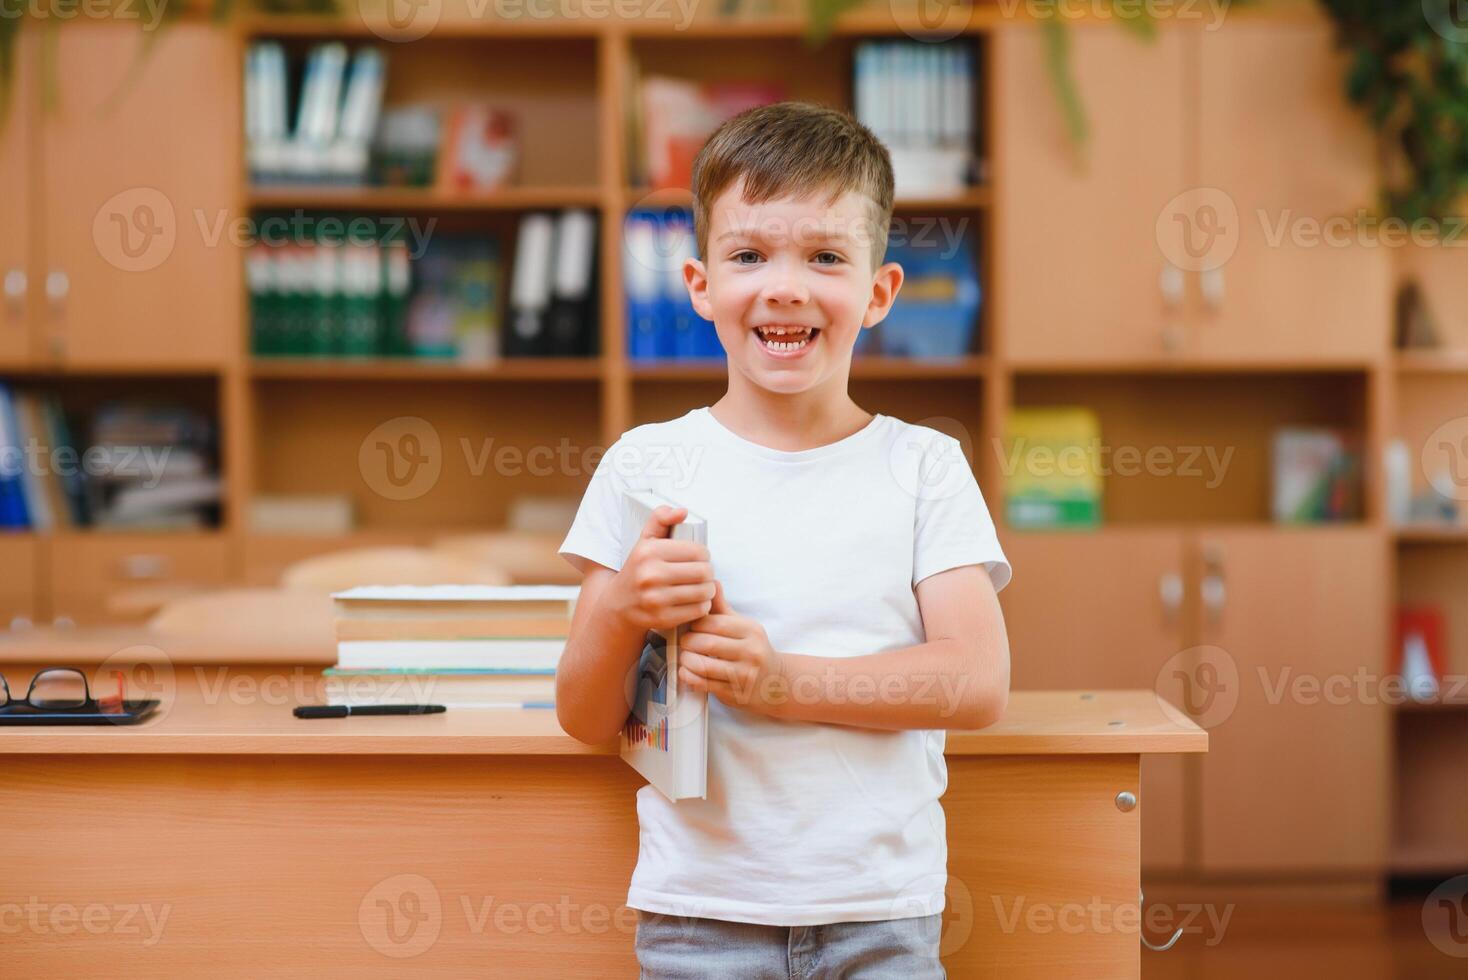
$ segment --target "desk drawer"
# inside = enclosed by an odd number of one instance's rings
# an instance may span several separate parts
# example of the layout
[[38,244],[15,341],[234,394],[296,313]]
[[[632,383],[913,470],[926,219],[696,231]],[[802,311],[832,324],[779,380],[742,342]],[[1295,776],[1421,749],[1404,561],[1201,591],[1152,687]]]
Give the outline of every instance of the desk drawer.
[[76,623],[105,623],[120,618],[108,610],[108,600],[120,593],[146,587],[177,585],[221,585],[230,580],[227,542],[222,534],[119,534],[97,533],[57,537],[50,564],[51,612],[55,619],[69,618]]

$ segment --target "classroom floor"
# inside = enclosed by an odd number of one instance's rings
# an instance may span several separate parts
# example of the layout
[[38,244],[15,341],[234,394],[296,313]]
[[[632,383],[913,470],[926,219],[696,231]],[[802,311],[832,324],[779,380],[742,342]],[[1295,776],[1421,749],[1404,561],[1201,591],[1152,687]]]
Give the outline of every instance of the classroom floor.
[[1236,909],[1216,946],[1205,947],[1201,936],[1188,936],[1164,954],[1143,950],[1142,975],[1145,980],[1221,980],[1225,978],[1328,977],[1332,980],[1429,980],[1468,977],[1468,908],[1454,913],[1444,907],[1436,910],[1434,933],[1444,950],[1433,945],[1423,924],[1424,897],[1396,899],[1382,909],[1320,909],[1297,905]]

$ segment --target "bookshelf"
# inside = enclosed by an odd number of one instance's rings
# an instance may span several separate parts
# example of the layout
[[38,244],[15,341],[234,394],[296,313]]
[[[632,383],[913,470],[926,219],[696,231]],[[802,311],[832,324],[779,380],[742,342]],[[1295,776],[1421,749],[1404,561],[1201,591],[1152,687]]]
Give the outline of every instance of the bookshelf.
[[[1275,206],[1302,183],[1340,195],[1310,207],[1348,208],[1373,185],[1375,164],[1362,127],[1341,104],[1328,29],[1314,16],[1244,11],[1217,35],[1170,22],[1147,47],[1111,25],[1075,25],[1074,61],[1093,126],[1087,168],[1076,169],[1052,100],[1035,27],[982,3],[943,30],[975,49],[983,183],[952,199],[900,198],[896,215],[967,220],[975,230],[984,294],[976,350],[938,362],[863,355],[853,363],[853,394],[862,406],[960,434],[992,507],[1000,510],[1006,474],[1001,438],[1012,408],[1075,403],[1095,410],[1110,444],[1232,452],[1225,479],[1111,474],[1103,529],[1089,534],[1005,531],[1005,544],[1021,574],[1005,597],[1020,687],[1149,687],[1178,652],[1224,646],[1246,671],[1288,664],[1325,675],[1382,666],[1397,595],[1424,597],[1468,575],[1468,533],[1457,527],[1390,528],[1383,503],[1381,449],[1393,434],[1422,439],[1468,392],[1468,337],[1445,353],[1390,350],[1390,275],[1359,256],[1289,255],[1304,273],[1271,276],[1267,252],[1230,266],[1222,307],[1211,307],[1192,273],[1180,300],[1160,296],[1157,217],[1178,189],[1211,181],[1235,188],[1241,212]],[[119,145],[175,148],[180,119],[209,117],[218,128],[218,166],[207,174],[166,175],[204,203],[238,216],[294,210],[435,218],[444,230],[505,230],[531,211],[588,207],[599,216],[600,357],[511,360],[471,366],[415,360],[252,356],[241,257],[229,248],[199,251],[212,283],[186,319],[207,343],[178,350],[176,319],[129,317],[112,331],[143,340],[56,355],[39,285],[30,290],[23,343],[0,335],[0,376],[19,385],[58,386],[82,404],[102,385],[205,404],[218,420],[227,496],[220,529],[176,534],[23,533],[0,536],[0,562],[32,572],[4,582],[0,613],[100,617],[107,590],[131,581],[272,581],[288,562],[335,547],[429,542],[445,533],[498,527],[517,494],[579,495],[590,470],[579,463],[542,476],[523,463],[536,446],[606,447],[628,428],[712,402],[723,390],[720,362],[639,364],[626,358],[620,222],[637,205],[687,205],[688,193],[638,188],[628,168],[627,87],[639,73],[786,81],[790,95],[850,107],[852,53],[862,40],[922,36],[917,10],[879,3],[841,17],[824,47],[810,48],[801,16],[719,22],[704,8],[690,25],[601,19],[493,21],[447,1],[431,34],[394,44],[378,13],[350,10],[340,18],[247,16],[226,29],[188,20],[163,35],[141,92],[171,91],[171,119],[134,107]],[[1430,802],[1450,765],[1414,766],[1402,747],[1462,747],[1465,713],[1364,710],[1325,718],[1299,705],[1283,711],[1245,701],[1208,758],[1160,764],[1145,839],[1149,874],[1202,877],[1270,871],[1305,881],[1374,880],[1392,868],[1443,860],[1463,871],[1468,841],[1454,828],[1408,824],[1385,803],[1393,783]],[[388,102],[473,96],[501,101],[524,119],[526,184],[484,194],[447,195],[437,190],[250,185],[242,162],[240,69],[246,44],[268,37],[299,53],[328,38],[389,49]],[[1332,426],[1359,438],[1367,464],[1362,518],[1337,525],[1284,528],[1269,522],[1269,441],[1279,425]],[[404,417],[430,421],[441,472],[426,491],[397,500],[374,489],[361,452],[373,431]],[[248,503],[262,493],[352,493],[362,525],[345,538],[253,534]],[[1346,329],[1336,330],[1296,303],[1267,312],[1301,282],[1344,289]],[[38,206],[37,224],[91,222],[99,202],[118,190],[72,179],[79,204]],[[85,51],[120,72],[135,36],[78,24]],[[16,132],[41,159],[48,124],[31,108],[0,142],[0,174],[14,170]],[[117,308],[130,309],[179,283],[170,268],[120,281]],[[1234,152],[1203,169],[1220,139],[1286,162],[1259,174]],[[1237,733],[1254,723],[1295,750],[1283,754]],[[1249,125],[1198,90],[1235,92]],[[1205,587],[1221,576],[1228,590],[1221,613],[1204,603]],[[39,283],[50,255],[24,258]],[[20,79],[35,53],[33,37],[22,42]],[[73,154],[90,145],[75,135],[56,144]],[[1219,830],[1217,813],[1237,823],[1238,834]],[[494,463],[502,447],[522,464]],[[1289,120],[1318,118],[1299,134]]]

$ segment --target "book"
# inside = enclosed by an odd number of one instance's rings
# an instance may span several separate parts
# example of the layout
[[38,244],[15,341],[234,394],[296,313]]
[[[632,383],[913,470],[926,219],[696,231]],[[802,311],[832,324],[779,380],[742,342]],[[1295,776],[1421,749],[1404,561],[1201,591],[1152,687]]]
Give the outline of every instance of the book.
[[1274,519],[1281,523],[1317,523],[1355,519],[1360,515],[1360,476],[1359,455],[1352,450],[1350,442],[1342,433],[1327,429],[1283,428],[1275,433],[1273,445],[1272,508]]
[[567,642],[563,638],[502,639],[470,640],[344,640],[337,643],[337,666],[342,668],[375,669],[406,667],[439,668],[487,668],[513,670],[555,669]]
[[[628,686],[630,709],[619,738],[621,757],[672,802],[687,798],[707,798],[708,730],[709,719],[706,693],[682,689],[677,679],[679,638],[686,625],[672,630],[649,630]],[[651,490],[632,490],[623,492],[624,526],[635,530],[623,540],[631,540],[658,506],[681,506]],[[707,527],[704,520],[691,512],[672,531],[672,538],[707,543]]]
[[338,640],[415,640],[560,639],[564,642],[569,634],[570,619],[563,617],[506,617],[497,618],[488,617],[476,618],[341,618],[336,621],[336,636]]
[[354,53],[340,111],[339,126],[329,150],[328,171],[337,181],[349,184],[365,184],[368,174],[370,148],[381,111],[385,81],[385,59],[381,51],[373,47],[362,47]]
[[971,350],[981,307],[981,286],[974,254],[967,233],[941,248],[919,239],[924,232],[915,224],[911,236],[890,242],[884,261],[901,263],[905,275],[900,302],[894,305],[878,327],[860,332],[856,350],[862,353],[875,346],[885,355],[918,358],[960,357]]
[[1101,437],[1099,420],[1093,411],[1079,407],[1014,409],[1009,416],[1005,443],[1006,514],[1009,525],[1022,528],[1078,528],[1098,526],[1101,520],[1103,484],[1099,455]]
[[439,703],[463,705],[520,701],[553,701],[555,694],[555,671],[544,669],[520,672],[488,669],[426,669],[366,670],[332,667],[322,671],[327,704],[412,704]]
[[503,586],[469,585],[406,586],[361,586],[333,594],[337,616],[347,618],[466,618],[565,617],[569,622],[580,590],[578,586],[524,585]]
[[505,110],[482,104],[458,106],[450,111],[444,128],[443,147],[439,160],[438,185],[448,193],[495,190],[511,183],[518,163],[518,128],[515,116]]

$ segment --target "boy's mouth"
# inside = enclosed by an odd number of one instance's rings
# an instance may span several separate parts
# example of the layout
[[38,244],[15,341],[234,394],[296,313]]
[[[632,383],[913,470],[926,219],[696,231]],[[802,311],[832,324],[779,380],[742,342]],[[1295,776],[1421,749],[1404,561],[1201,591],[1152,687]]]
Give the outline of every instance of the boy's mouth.
[[819,328],[795,325],[765,325],[753,329],[762,347],[773,354],[790,355],[806,350],[815,342],[821,332]]

